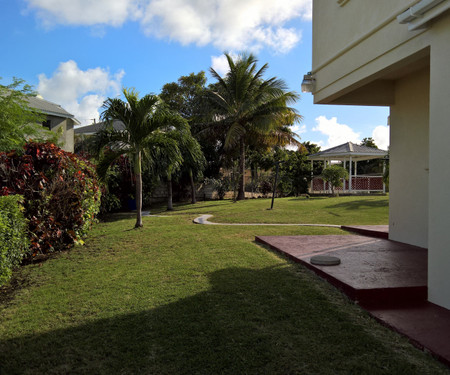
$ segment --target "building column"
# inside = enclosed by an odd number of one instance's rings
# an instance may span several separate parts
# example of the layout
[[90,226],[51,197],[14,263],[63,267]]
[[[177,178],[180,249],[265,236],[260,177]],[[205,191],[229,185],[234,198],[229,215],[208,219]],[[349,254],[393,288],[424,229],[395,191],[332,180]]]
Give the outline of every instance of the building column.
[[[344,177],[343,188],[343,192],[347,191],[346,190],[346,181]],[[346,161],[344,158],[343,162],[343,166],[345,170],[346,168]]]
[[352,158],[350,155],[349,166],[349,190],[351,193],[352,189]]
[[429,151],[429,169],[428,188],[429,196],[428,235],[428,298],[432,302],[450,310],[450,233],[449,229],[450,217],[450,169],[449,165],[450,155],[450,148],[448,144],[450,137],[450,128],[449,124],[450,114],[449,100],[450,96],[450,76],[448,72],[448,63],[450,59],[450,45],[447,40],[450,32],[450,22],[442,22],[434,25],[431,31],[433,43],[430,52],[430,96]]

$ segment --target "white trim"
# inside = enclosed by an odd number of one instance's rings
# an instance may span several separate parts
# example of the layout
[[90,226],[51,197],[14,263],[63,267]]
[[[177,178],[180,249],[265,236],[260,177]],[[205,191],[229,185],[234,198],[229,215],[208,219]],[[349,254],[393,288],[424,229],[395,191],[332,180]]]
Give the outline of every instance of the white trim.
[[423,25],[430,21],[449,9],[450,9],[450,0],[449,2],[448,0],[441,3],[423,15],[423,16],[412,21],[408,24],[408,30],[410,31],[414,31],[421,28]]

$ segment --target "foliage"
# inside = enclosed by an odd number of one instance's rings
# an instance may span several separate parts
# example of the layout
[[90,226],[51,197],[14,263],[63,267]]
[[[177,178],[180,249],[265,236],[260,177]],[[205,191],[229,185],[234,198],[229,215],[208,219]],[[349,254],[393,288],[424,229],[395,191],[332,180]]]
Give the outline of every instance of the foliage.
[[268,67],[266,63],[261,69],[257,70],[257,60],[253,54],[243,54],[235,60],[228,54],[226,54],[229,70],[224,78],[211,67],[210,71],[217,83],[209,93],[208,97],[210,105],[210,127],[216,134],[220,129],[225,135],[224,145],[226,150],[235,149],[239,150],[239,159],[240,179],[238,199],[245,199],[245,164],[246,146],[252,140],[274,138],[269,144],[276,143],[279,138],[274,135],[287,125],[291,125],[300,118],[296,110],[288,105],[296,102],[298,94],[288,91],[285,82],[275,77],[264,79],[263,77]]
[[36,110],[29,107],[27,97],[35,95],[31,87],[22,80],[17,78],[13,78],[13,82],[5,86],[0,84],[0,152],[6,152],[15,149],[21,151],[27,140],[32,139],[39,141],[47,140],[54,143],[59,135],[46,129],[42,125],[42,121],[46,118]]
[[28,250],[30,244],[27,232],[27,223],[24,217],[22,204],[24,199],[18,195],[15,196],[0,196],[0,286],[10,279],[13,268],[20,264],[21,260]]
[[[103,119],[110,125],[96,134],[97,144],[102,148],[107,147],[97,169],[101,177],[105,176],[112,162],[122,155],[128,155],[132,161],[134,176],[136,180],[136,193],[135,191],[137,209],[136,228],[142,227],[142,202],[143,198],[142,177],[142,163],[147,164],[146,168],[153,168],[162,157],[174,163],[179,163],[181,159],[181,154],[177,143],[166,134],[166,130],[184,128],[188,125],[185,120],[167,109],[156,95],[147,94],[140,99],[137,90],[124,88],[122,93],[127,101],[117,98],[108,98],[103,105],[104,110],[102,114]],[[111,125],[114,120],[120,121],[125,125],[125,130],[115,130]]]
[[[371,160],[365,160],[357,162],[357,175],[372,174],[381,174],[383,170],[383,159],[373,159]],[[378,149],[378,147],[375,143],[374,139],[371,137],[367,137],[362,140],[360,145],[372,148]]]
[[267,196],[269,193],[273,191],[273,183],[272,178],[268,177],[264,177],[266,178],[261,178],[258,185],[258,190],[264,195],[262,196]]
[[99,209],[101,194],[94,168],[88,161],[73,154],[65,151],[50,143],[41,143],[29,142],[24,148],[24,154],[20,155],[15,151],[0,154],[0,165],[1,195],[19,194],[24,196],[24,213],[29,222],[28,227],[31,238],[31,255],[36,255],[64,249],[76,242],[82,242],[82,238],[95,220],[95,216]]
[[197,118],[202,115],[202,97],[205,92],[205,87],[207,79],[204,71],[200,71],[198,74],[191,73],[187,76],[182,76],[175,82],[168,83],[163,86],[160,97],[169,107],[170,109],[180,113],[181,116],[190,122],[193,122]]
[[228,177],[224,177],[220,178],[205,178],[204,183],[204,185],[211,185],[214,191],[216,191],[218,196],[219,200],[223,200],[226,194],[230,189],[230,181]]
[[334,195],[338,192],[335,192],[335,188],[340,187],[343,185],[343,179],[348,179],[349,175],[348,171],[344,168],[338,165],[331,165],[323,170],[322,172],[322,176],[324,180],[329,182],[331,184],[333,195]]
[[102,192],[100,211],[102,215],[108,213],[117,211],[123,208],[127,208],[128,200],[129,196],[135,193],[135,181],[129,159],[126,155],[117,158],[111,165],[103,177]]

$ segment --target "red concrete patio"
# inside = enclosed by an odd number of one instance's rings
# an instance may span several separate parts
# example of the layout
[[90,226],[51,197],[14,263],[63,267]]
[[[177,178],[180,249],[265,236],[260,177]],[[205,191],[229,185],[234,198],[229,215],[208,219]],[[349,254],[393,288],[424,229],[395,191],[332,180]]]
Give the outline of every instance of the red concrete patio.
[[[356,301],[379,321],[406,336],[418,347],[426,349],[450,366],[450,311],[427,302],[427,249],[379,238],[387,233],[386,226],[357,226],[344,229],[368,234],[376,237],[358,235],[302,236],[256,236],[256,242],[263,244],[306,266],[344,292],[350,298]],[[321,266],[310,264],[310,258],[315,255],[330,255],[340,258],[341,264],[334,266]]]

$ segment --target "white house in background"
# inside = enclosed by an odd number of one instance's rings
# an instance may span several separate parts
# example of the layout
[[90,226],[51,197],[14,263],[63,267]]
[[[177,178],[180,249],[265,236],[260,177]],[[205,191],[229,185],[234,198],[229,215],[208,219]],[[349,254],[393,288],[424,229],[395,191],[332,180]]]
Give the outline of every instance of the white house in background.
[[302,88],[313,92],[315,104],[373,105],[390,107],[390,196],[389,239],[428,248],[428,297],[431,302],[450,309],[450,0],[313,0],[313,63],[311,75],[306,76]]
[[46,100],[39,96],[31,96],[27,98],[29,107],[38,110],[46,116],[46,118],[42,125],[53,131],[57,131],[62,128],[61,140],[63,143],[62,149],[66,151],[73,152],[74,150],[74,126],[81,123],[71,114],[59,105]]

